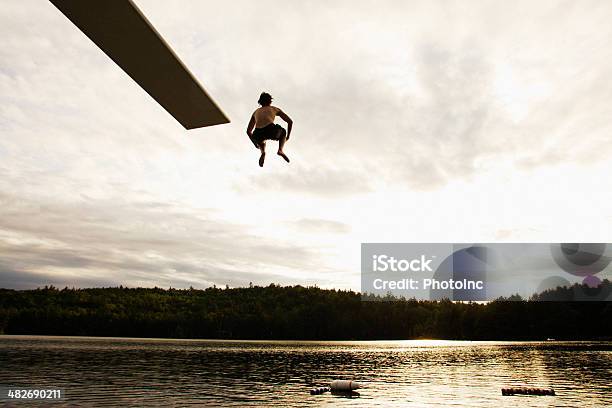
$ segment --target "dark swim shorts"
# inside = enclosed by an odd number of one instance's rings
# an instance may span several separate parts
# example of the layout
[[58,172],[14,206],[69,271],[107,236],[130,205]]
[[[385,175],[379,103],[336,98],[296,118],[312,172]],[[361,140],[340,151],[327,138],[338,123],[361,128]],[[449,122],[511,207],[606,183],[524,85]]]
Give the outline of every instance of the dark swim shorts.
[[265,140],[273,140],[278,141],[286,132],[284,128],[277,124],[272,123],[262,128],[256,128],[254,131],[251,139],[256,146]]

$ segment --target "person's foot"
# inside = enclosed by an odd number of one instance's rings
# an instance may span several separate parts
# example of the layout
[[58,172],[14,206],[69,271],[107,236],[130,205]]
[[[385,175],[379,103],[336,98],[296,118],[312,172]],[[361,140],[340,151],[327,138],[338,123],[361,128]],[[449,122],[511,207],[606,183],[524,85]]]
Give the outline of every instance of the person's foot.
[[285,152],[280,151],[276,153],[278,154],[278,155],[282,157],[285,161],[289,163],[290,161],[288,157],[283,153]]
[[262,167],[263,167],[265,158],[265,153],[262,153],[259,160],[259,166]]

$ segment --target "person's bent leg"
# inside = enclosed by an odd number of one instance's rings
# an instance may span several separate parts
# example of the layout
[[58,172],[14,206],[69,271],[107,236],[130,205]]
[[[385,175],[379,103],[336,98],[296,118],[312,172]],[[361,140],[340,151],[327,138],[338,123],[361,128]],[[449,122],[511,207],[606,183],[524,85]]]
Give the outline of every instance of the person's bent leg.
[[259,161],[259,166],[262,167],[263,167],[265,158],[265,151],[266,143],[267,142],[263,141],[259,143],[259,148],[261,153]]
[[279,135],[279,148],[277,154],[282,157],[282,158],[288,162],[290,162],[289,158],[286,155],[283,150],[285,143],[287,139],[286,134],[286,132],[284,128],[280,128],[282,129],[279,129],[280,134]]

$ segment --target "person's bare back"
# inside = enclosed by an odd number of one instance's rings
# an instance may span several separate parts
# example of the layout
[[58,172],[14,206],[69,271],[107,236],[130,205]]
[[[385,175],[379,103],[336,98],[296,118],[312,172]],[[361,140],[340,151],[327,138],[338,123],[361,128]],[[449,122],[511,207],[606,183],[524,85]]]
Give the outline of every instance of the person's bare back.
[[[279,108],[271,105],[272,99],[271,95],[265,92],[260,95],[258,102],[261,106],[252,115],[247,128],[247,133],[250,139],[256,147],[260,150],[261,154],[259,161],[260,167],[264,167],[266,140],[276,140],[279,142],[278,155],[288,162],[290,161],[283,150],[285,143],[290,137],[293,122],[290,117]],[[279,125],[274,123],[275,116],[280,116],[287,124],[287,131]]]

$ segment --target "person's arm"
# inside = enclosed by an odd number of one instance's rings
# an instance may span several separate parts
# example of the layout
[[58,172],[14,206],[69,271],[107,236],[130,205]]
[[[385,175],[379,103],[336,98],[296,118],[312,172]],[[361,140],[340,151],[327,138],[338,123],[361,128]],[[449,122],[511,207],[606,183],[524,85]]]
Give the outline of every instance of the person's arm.
[[[256,124],[254,116],[251,116],[251,118],[248,124],[246,132],[249,137],[250,140],[253,141],[253,130]],[[253,142],[254,143],[256,148],[259,148],[259,146]]]
[[251,118],[248,124],[246,132],[250,139],[251,137],[252,139],[252,134],[255,124],[255,120],[254,116],[251,116]]
[[292,129],[293,122],[291,118],[285,113],[281,110],[279,109],[277,113],[277,115],[281,117],[287,124],[287,140],[289,139]]

